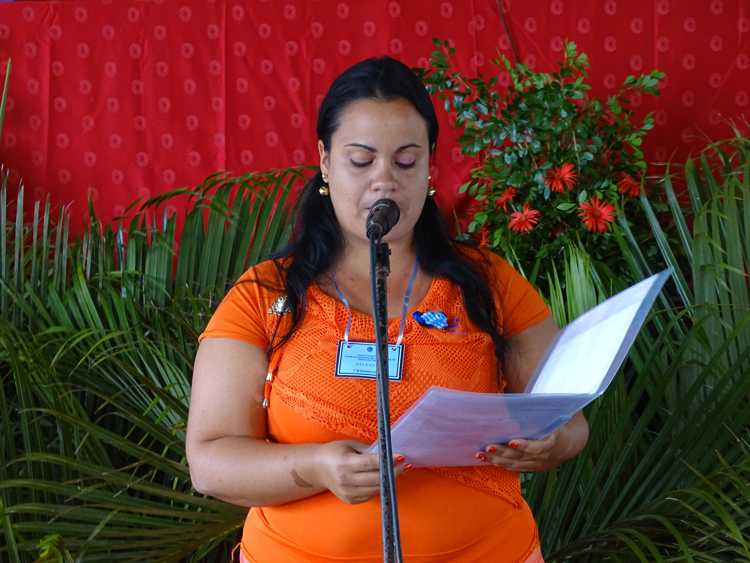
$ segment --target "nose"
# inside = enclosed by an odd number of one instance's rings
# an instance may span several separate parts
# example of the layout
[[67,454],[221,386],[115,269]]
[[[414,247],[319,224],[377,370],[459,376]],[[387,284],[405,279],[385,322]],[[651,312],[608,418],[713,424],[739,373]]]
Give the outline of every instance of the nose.
[[381,164],[375,168],[375,173],[371,181],[370,186],[371,190],[384,195],[388,195],[395,192],[399,189],[399,184],[395,174],[394,165],[393,163],[381,162]]

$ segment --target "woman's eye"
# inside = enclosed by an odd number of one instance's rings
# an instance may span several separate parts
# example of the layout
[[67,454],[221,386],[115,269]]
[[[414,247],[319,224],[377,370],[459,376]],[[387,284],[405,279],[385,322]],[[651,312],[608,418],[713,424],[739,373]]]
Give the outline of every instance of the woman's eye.
[[[350,160],[351,164],[356,167],[361,168],[368,166],[373,163],[370,161],[362,161]],[[414,167],[416,160],[411,162],[396,162],[397,166],[403,169],[408,169]]]

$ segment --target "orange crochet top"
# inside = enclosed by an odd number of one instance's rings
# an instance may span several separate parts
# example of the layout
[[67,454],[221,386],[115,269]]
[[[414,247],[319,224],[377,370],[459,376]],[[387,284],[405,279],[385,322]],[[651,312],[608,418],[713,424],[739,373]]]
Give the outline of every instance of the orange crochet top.
[[[378,437],[374,380],[334,377],[337,342],[342,338],[348,314],[345,306],[313,284],[308,288],[306,315],[287,343],[268,358],[272,381],[266,385],[269,439],[282,443],[323,442],[339,439],[355,439],[370,443]],[[537,544],[534,520],[521,496],[518,474],[492,466],[418,469],[401,476],[397,482],[403,551],[423,561],[469,561],[466,549],[493,550],[499,540],[509,557],[493,561],[521,561]],[[444,278],[434,278],[422,301],[411,305],[405,324],[403,378],[390,383],[391,418],[393,423],[432,385],[477,392],[501,392],[492,339],[473,324],[464,309],[460,288]],[[280,506],[250,509],[242,541],[243,553],[250,561],[279,561],[284,560],[370,562],[381,558],[379,498],[357,505],[347,505],[328,492]],[[268,260],[248,270],[229,291],[199,338],[230,337],[268,349],[272,338],[285,334],[291,315],[280,313],[279,299],[283,294],[283,275],[279,264]],[[550,312],[536,291],[505,261],[490,253],[483,253],[494,295],[499,327],[507,339],[546,318]],[[459,325],[450,331],[420,326],[410,315],[415,311],[440,310]],[[374,325],[370,316],[354,310],[350,335],[351,340],[374,340]],[[389,342],[394,342],[398,334],[399,317],[388,321]]]

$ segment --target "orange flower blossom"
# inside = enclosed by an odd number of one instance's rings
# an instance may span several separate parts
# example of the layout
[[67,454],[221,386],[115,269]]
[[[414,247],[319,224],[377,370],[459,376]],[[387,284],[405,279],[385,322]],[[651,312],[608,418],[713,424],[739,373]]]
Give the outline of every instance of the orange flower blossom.
[[569,191],[572,190],[576,183],[576,174],[573,164],[569,163],[565,163],[558,167],[550,169],[547,173],[547,184],[552,191],[559,192]]
[[530,209],[528,203],[524,203],[522,211],[512,212],[508,225],[509,229],[518,232],[530,232],[539,220],[540,212],[534,209]]
[[579,214],[586,229],[592,232],[598,232],[602,233],[606,231],[609,225],[614,219],[615,207],[605,201],[601,201],[595,196],[587,201],[580,204],[579,209]]
[[507,212],[507,205],[513,198],[517,193],[517,189],[512,187],[508,187],[496,198],[495,202],[496,206],[501,208],[505,212]]
[[632,197],[638,197],[640,193],[640,184],[633,177],[628,174],[622,173],[621,178],[617,185],[619,193]]

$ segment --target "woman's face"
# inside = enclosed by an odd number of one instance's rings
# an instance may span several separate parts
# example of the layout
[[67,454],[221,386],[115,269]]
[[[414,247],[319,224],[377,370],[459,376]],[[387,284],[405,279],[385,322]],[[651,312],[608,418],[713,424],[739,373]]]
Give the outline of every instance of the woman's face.
[[427,124],[407,99],[388,100],[362,99],[350,103],[342,112],[339,125],[332,137],[330,151],[326,151],[321,140],[318,144],[322,172],[327,175],[333,208],[347,242],[359,239],[366,241],[366,220],[372,203],[382,198],[391,198],[400,207],[400,218],[397,224],[383,240],[390,242],[411,238],[414,227],[422,211],[428,191],[429,153]]

